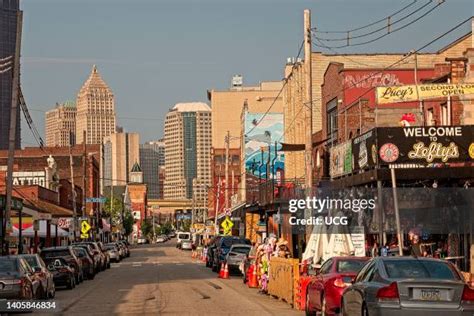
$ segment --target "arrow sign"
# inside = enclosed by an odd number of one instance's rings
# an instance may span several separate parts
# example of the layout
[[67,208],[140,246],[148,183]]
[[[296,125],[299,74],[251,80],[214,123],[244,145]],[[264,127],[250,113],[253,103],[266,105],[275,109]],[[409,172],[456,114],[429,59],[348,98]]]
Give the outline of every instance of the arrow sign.
[[82,220],[84,221],[81,221],[81,233],[85,235],[88,233],[91,228],[91,227],[86,220]]

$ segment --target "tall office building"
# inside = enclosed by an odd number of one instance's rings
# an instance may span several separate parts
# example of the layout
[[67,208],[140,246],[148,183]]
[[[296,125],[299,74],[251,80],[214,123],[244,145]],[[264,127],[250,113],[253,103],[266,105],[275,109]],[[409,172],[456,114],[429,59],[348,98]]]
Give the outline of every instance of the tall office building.
[[75,143],[76,127],[76,109],[74,101],[68,101],[62,104],[57,103],[55,108],[45,113],[45,124],[46,146],[51,147],[62,147],[76,144]]
[[[9,148],[9,135],[11,108],[12,103],[13,71],[14,62],[16,50],[17,28],[18,23],[22,17],[22,13],[19,8],[19,0],[0,0],[0,150]],[[16,115],[16,131],[15,146],[18,150],[21,147],[20,108],[18,107]]]
[[165,120],[165,166],[164,199],[194,199],[203,203],[207,200],[206,185],[210,185],[210,161],[211,139],[211,109],[207,104],[195,102],[196,103],[177,103],[168,113]]
[[148,199],[159,199],[163,197],[160,195],[159,174],[159,170],[160,166],[164,166],[164,159],[165,146],[164,141],[150,141],[140,145],[140,165],[143,172],[143,182],[147,185],[148,191]]
[[83,85],[77,97],[76,143],[79,144],[83,143],[83,132],[86,131],[86,144],[101,144],[105,137],[115,133],[116,124],[114,96],[112,91],[101,77],[95,64],[89,77]]
[[139,133],[115,133],[105,137],[102,147],[103,163],[102,169],[103,187],[114,186],[124,186],[130,182],[130,172],[135,164],[140,162],[139,149]]

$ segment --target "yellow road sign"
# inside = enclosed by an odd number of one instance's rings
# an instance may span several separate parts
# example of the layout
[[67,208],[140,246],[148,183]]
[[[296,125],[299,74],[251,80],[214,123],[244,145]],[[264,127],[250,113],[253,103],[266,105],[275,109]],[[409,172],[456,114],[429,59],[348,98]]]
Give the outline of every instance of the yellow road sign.
[[230,217],[226,217],[224,221],[221,223],[221,227],[222,227],[224,231],[224,235],[230,235],[232,230],[233,225],[234,226],[233,222],[228,218]]
[[83,234],[87,234],[91,228],[91,227],[86,220],[82,220],[84,221],[81,221],[81,233]]
[[80,239],[85,239],[89,238],[89,234],[85,233],[82,233],[80,237],[82,238]]

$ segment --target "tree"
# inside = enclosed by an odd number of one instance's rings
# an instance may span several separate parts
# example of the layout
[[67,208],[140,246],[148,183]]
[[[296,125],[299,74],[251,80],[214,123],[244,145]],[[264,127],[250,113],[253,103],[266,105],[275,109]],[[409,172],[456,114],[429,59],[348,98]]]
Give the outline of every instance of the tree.
[[107,198],[105,203],[103,206],[103,213],[104,213],[106,217],[110,217],[112,221],[112,223],[120,223],[121,221],[123,206],[123,204],[121,200],[113,196],[112,203],[110,198]]
[[142,235],[149,238],[152,235],[153,231],[153,227],[151,222],[147,219],[142,222],[141,227]]
[[133,216],[130,211],[126,211],[125,213],[124,211],[124,218],[123,227],[125,230],[125,235],[128,236],[133,232],[133,228],[134,220]]

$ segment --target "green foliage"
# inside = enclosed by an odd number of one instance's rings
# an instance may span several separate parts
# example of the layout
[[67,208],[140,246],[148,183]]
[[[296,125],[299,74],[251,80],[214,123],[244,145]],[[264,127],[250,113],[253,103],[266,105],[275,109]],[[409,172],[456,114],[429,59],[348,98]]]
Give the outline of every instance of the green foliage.
[[152,236],[153,232],[153,226],[149,219],[142,221],[141,227],[142,235],[149,238]]
[[133,228],[134,220],[133,216],[129,211],[125,211],[127,212],[124,212],[124,221],[123,226],[125,230],[125,235],[128,236],[133,232]]
[[116,222],[117,223],[121,221],[121,217],[123,204],[121,200],[115,197],[113,197],[112,202],[112,204],[110,198],[107,198],[105,203],[103,206],[103,212],[105,213],[106,217],[110,217],[112,220],[112,222]]

